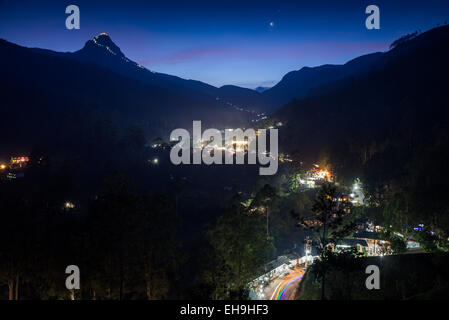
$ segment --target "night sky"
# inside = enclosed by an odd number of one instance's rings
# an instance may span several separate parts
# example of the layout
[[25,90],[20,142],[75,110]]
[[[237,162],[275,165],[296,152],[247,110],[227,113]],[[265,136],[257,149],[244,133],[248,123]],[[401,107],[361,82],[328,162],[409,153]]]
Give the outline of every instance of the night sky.
[[[137,1],[129,0],[118,3],[111,1],[0,1],[0,38],[25,46],[45,48],[60,51],[74,51],[82,48],[85,42],[101,32],[106,32],[128,57],[152,70],[175,75],[185,78],[200,80],[217,86],[232,84],[253,88],[257,86],[271,86],[280,80],[285,73],[306,66],[314,66],[329,63],[343,63],[361,54],[387,50],[392,41],[405,34],[417,30],[425,31],[449,20],[449,1],[377,1],[294,1],[290,2],[274,1],[263,2],[225,1]],[[65,7],[71,4],[78,4],[81,14],[81,30],[66,30],[65,25]],[[371,4],[379,5],[381,14],[381,30],[366,30],[365,25],[365,7]]]

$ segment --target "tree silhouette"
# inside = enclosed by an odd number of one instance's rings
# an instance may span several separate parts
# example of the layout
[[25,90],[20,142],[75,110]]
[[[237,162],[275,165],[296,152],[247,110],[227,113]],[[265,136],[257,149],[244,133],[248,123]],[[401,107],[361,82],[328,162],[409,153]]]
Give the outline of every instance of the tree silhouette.
[[222,275],[226,277],[226,281],[217,281],[216,284],[223,284],[224,288],[215,288],[224,293],[221,298],[234,299],[245,299],[247,291],[247,286],[249,282],[256,278],[259,273],[263,271],[263,266],[266,260],[267,253],[272,249],[271,240],[264,235],[264,223],[261,215],[253,213],[249,213],[241,203],[242,199],[240,195],[235,195],[232,200],[225,214],[219,218],[215,227],[209,234],[210,242],[216,253],[217,268],[221,270]]
[[266,234],[268,238],[270,236],[269,227],[270,208],[274,205],[279,198],[277,189],[269,184],[265,184],[256,194],[250,206],[250,211],[251,209],[261,211],[266,218]]
[[331,254],[331,250],[328,246],[330,239],[335,243],[354,230],[355,226],[354,222],[349,221],[346,218],[350,211],[351,205],[350,201],[345,201],[341,193],[337,189],[335,185],[331,183],[324,183],[318,192],[312,207],[313,216],[308,218],[302,217],[299,223],[305,228],[313,231],[316,235],[317,247],[320,254],[321,262],[321,266],[319,276],[321,280],[321,299],[325,300],[325,290],[327,270],[325,262]]

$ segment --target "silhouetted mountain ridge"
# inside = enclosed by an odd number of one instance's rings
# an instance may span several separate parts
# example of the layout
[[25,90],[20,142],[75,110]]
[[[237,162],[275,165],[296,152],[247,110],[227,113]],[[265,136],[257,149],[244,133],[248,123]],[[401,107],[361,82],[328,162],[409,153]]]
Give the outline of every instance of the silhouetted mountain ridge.
[[[424,33],[406,43],[383,54],[374,69],[354,79],[345,80],[339,87],[331,88],[324,94],[294,101],[282,107],[273,115],[287,124],[280,136],[283,141],[279,144],[290,150],[298,150],[308,160],[316,159],[324,150],[333,156],[333,160],[340,158],[341,162],[335,165],[356,168],[355,163],[364,163],[387,151],[393,154],[398,154],[397,158],[387,157],[390,165],[405,166],[400,157],[406,158],[418,150],[430,145],[440,137],[448,134],[449,122],[448,76],[449,70],[449,26],[444,26]],[[352,165],[348,166],[348,161],[352,161]]]
[[373,53],[356,58],[343,65],[324,65],[316,67],[304,67],[297,71],[293,71],[286,74],[279,83],[262,93],[265,99],[270,103],[272,110],[275,110],[284,104],[289,102],[293,99],[309,97],[313,90],[329,84],[339,82],[349,77],[359,75],[370,71],[376,68],[376,64],[382,57],[383,53]]
[[179,77],[152,71],[126,57],[121,50],[105,32],[87,41],[83,48],[73,53],[62,53],[40,49],[31,49],[44,54],[74,59],[80,61],[94,63],[127,77],[141,81],[145,83],[181,93],[202,96],[210,101],[219,99],[223,102],[245,110],[271,112],[276,110],[293,99],[298,98],[304,98],[312,94],[319,94],[327,86],[338,83],[347,78],[369,71],[382,56],[381,53],[370,54],[356,58],[343,65],[325,65],[317,67],[304,67],[300,70],[287,73],[280,82],[273,87],[265,90],[253,90],[231,85],[218,88],[200,81],[183,79]]
[[[177,90],[166,88],[135,78],[130,77],[95,63],[73,58],[73,54],[59,53],[42,50],[25,48],[0,39],[0,55],[1,85],[3,90],[2,101],[3,106],[0,133],[5,142],[2,146],[5,150],[10,147],[27,147],[43,142],[53,141],[53,144],[63,145],[65,139],[73,134],[80,135],[81,126],[71,133],[69,127],[88,125],[93,125],[92,116],[99,121],[111,121],[121,127],[132,125],[140,125],[149,137],[158,135],[167,138],[171,130],[178,127],[191,127],[192,120],[201,120],[210,127],[235,126],[247,123],[247,114],[236,110],[208,95],[193,94],[188,90]],[[71,123],[71,119],[78,119],[79,124]],[[110,54],[114,59],[118,56]]]

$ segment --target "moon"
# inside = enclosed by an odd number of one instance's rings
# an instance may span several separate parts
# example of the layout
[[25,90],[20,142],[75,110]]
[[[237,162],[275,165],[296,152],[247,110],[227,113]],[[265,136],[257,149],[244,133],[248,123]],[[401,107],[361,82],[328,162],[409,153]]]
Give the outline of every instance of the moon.
[[269,24],[270,27],[274,27],[274,23],[272,20]]

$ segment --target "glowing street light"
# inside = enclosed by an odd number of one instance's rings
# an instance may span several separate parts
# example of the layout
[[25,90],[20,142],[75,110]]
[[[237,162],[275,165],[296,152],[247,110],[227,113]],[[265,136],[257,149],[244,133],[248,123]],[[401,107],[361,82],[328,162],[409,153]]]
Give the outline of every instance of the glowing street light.
[[72,209],[76,206],[71,202],[66,202],[64,205],[65,208],[68,209]]

